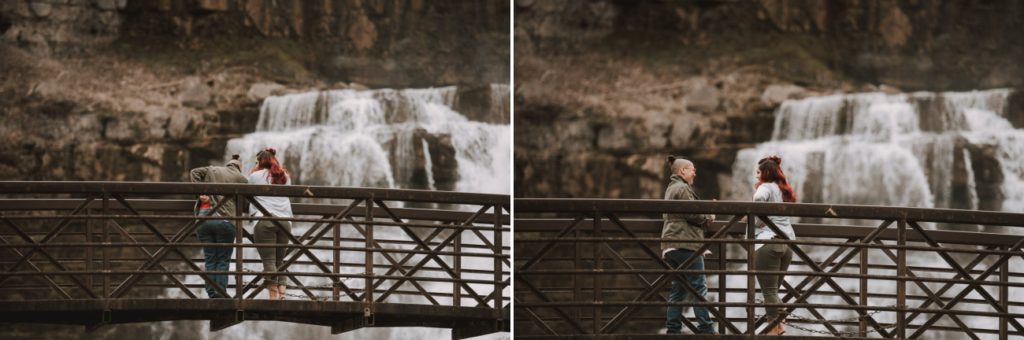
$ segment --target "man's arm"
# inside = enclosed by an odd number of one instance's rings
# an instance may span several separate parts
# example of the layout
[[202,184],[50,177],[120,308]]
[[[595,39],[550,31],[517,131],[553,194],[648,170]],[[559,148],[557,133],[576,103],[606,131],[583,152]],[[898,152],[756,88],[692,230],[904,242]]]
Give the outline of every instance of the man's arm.
[[195,168],[190,171],[190,178],[191,182],[195,183],[204,182],[209,170],[209,167],[201,167],[199,168]]
[[[705,214],[680,214],[680,216],[688,222],[694,225],[702,225],[710,220],[709,216]],[[688,188],[683,187],[678,189],[674,194],[674,199],[679,200],[695,200],[695,198],[690,192]]]

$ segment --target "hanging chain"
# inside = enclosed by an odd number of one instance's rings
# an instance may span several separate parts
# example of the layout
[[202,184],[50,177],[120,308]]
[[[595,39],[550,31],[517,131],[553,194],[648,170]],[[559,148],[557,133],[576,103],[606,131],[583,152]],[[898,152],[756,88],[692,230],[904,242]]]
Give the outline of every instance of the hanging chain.
[[[324,284],[308,284],[298,285],[284,284],[284,286],[291,288],[309,288],[332,289],[340,286],[342,282],[350,280],[352,278],[338,278],[338,283],[331,282]],[[328,301],[334,298],[333,296],[319,295],[315,295],[311,296],[303,294],[295,294],[285,292],[283,295],[296,298],[313,300],[316,301]],[[243,272],[263,275],[261,271],[255,270],[248,268],[243,268]],[[260,281],[266,281],[264,277],[260,276]],[[353,290],[360,290],[358,289],[350,289]]]
[[[862,318],[866,318],[877,314],[883,312],[883,310],[876,310],[866,313],[862,316],[856,316],[844,319],[834,319],[836,320],[827,319],[823,320],[815,318],[810,318],[797,314],[788,314],[787,319],[792,319],[802,321],[806,323],[815,323],[819,324],[826,323],[859,322]],[[849,337],[861,335],[860,331],[839,331],[835,332],[828,330],[822,330],[809,328],[794,324],[787,323],[786,326],[807,332],[817,334],[837,336],[844,336]],[[880,324],[879,328],[865,331],[865,334],[871,334],[882,330],[895,328],[897,324]],[[767,315],[756,315],[757,318],[767,318]],[[754,303],[765,303],[760,299],[756,299]],[[895,305],[885,306],[886,307],[896,307]]]

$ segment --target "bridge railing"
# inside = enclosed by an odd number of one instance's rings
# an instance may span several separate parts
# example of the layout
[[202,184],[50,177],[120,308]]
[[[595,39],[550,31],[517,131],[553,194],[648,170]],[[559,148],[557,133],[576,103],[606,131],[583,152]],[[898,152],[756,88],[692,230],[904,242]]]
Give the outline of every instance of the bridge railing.
[[[763,334],[769,327],[762,313],[763,306],[755,279],[755,274],[786,274],[780,290],[790,334],[902,338],[919,338],[924,334],[941,337],[940,332],[952,332],[949,338],[1024,337],[1024,273],[1021,266],[1024,214],[959,210],[811,204],[781,204],[744,202],[584,199],[515,199],[515,265],[515,332],[517,336],[587,335],[657,333],[664,329],[669,282],[685,273],[704,273],[709,280],[706,300],[671,303],[684,306],[706,305],[721,334]],[[661,213],[708,213],[718,215],[698,253],[709,251],[702,271],[674,269],[661,256]],[[795,223],[796,240],[759,240],[755,243],[785,243],[793,252],[793,263],[786,272],[752,270],[755,241],[747,238],[760,223],[777,230],[767,216],[792,216],[816,223]],[[684,313],[684,324],[695,330],[693,319]],[[687,268],[696,258],[690,258],[678,268]],[[681,280],[688,292],[694,289]]]
[[[265,298],[263,275],[282,274],[291,287],[288,299],[362,303],[366,325],[372,325],[376,305],[394,303],[487,309],[487,318],[502,319],[510,301],[510,197],[505,195],[386,189],[230,184],[99,182],[0,182],[0,277],[0,300],[110,300],[140,298],[204,299],[203,287],[212,281],[210,274],[229,274],[229,284],[219,293],[241,302]],[[251,235],[253,219],[242,212],[251,202],[256,210],[266,210],[254,200],[254,196],[286,196],[292,198],[294,218],[258,218],[273,221],[279,228],[284,220],[294,223],[286,245],[256,243]],[[236,203],[237,216],[228,220],[237,226],[234,244],[200,243],[195,234],[202,221],[225,219],[221,217],[195,216],[194,208],[198,194],[213,195]],[[234,247],[229,271],[205,271],[201,247]],[[286,248],[284,264],[275,272],[264,272],[255,248]]]

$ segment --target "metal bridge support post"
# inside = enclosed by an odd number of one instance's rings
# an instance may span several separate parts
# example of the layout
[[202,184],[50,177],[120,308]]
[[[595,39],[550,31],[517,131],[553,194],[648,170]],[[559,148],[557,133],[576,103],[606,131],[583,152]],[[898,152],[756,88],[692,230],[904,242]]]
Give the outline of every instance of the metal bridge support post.
[[[113,250],[109,247],[103,247],[102,254],[102,262],[103,274],[102,278],[103,286],[103,294],[102,299],[105,300],[110,297],[110,277],[109,272],[111,271],[110,262],[110,252]],[[108,244],[111,242],[109,233],[110,225],[110,219],[105,217],[102,227],[103,243]],[[102,215],[109,215],[109,193],[104,192],[102,196]]]
[[373,247],[374,239],[373,211],[374,201],[372,196],[366,199],[365,204],[366,209],[365,214],[365,221],[367,222],[365,228],[365,269],[363,302],[364,306],[363,326],[374,326],[374,299],[373,295],[374,259]]
[[[85,265],[85,270],[90,273],[93,273],[94,259],[94,247],[90,246],[85,249],[86,262]],[[93,228],[94,222],[91,218],[86,220],[86,243],[93,244],[95,241],[93,233]],[[90,290],[95,288],[94,275],[86,275],[86,284]],[[86,214],[91,217],[94,213],[94,209],[87,209]]]
[[[339,249],[341,237],[341,223],[337,223],[333,225],[333,269],[333,274],[340,275],[341,271],[340,264],[341,266],[341,250]],[[340,301],[340,283],[334,283],[332,289],[332,301]],[[338,276],[337,280],[342,280],[344,279]]]
[[[453,242],[453,249],[455,253],[454,258],[454,272],[461,278],[461,265],[462,239],[463,229],[456,229],[455,231],[457,234]],[[460,282],[454,281],[453,283],[453,296],[452,298],[453,306],[457,307],[461,307],[461,287]]]
[[[747,299],[748,303],[747,308],[747,334],[756,335],[755,320],[756,308],[754,304],[755,298],[755,276],[748,271],[747,278]],[[756,216],[752,214],[747,215],[746,236],[746,240],[754,240],[755,222]],[[755,263],[754,243],[746,243],[748,269],[752,267]],[[724,322],[725,320],[719,321]]]
[[[242,247],[244,236],[244,227],[243,222],[240,218],[243,213],[243,206],[244,202],[241,195],[236,195],[235,198],[236,213],[235,226],[236,233],[235,250],[235,286],[236,298],[239,302],[236,306],[237,308],[242,309],[241,301],[243,300],[244,296],[243,285],[244,279],[242,274],[244,271],[244,248]],[[226,286],[224,290],[228,290]]]
[[[1009,261],[1004,261],[1000,268],[1000,273],[999,280],[1000,278],[999,294],[1000,304],[1003,310],[1009,312],[1008,291],[1008,285],[1007,287],[1009,276]],[[1008,326],[1009,318],[1004,316],[999,318],[999,339],[1004,340],[1008,339]],[[1001,250],[1010,251],[1010,247],[1000,247]]]
[[[723,271],[728,269],[726,261],[727,255],[726,250],[728,249],[724,243],[717,243],[718,264],[718,268],[721,272],[718,276],[718,301],[721,302],[727,301],[727,277]],[[721,321],[718,324],[718,332],[724,335],[726,331],[725,322]],[[726,308],[723,304],[720,309],[722,314],[723,315],[727,316]]]
[[897,242],[898,246],[897,263],[898,268],[897,273],[897,308],[896,317],[897,339],[906,339],[906,289],[907,263],[906,236],[907,222],[905,217],[898,220],[897,235]]
[[[597,335],[601,333],[601,309],[600,305],[602,292],[602,288],[600,285],[599,275],[594,275],[591,277],[593,286],[592,297],[594,304],[592,308],[593,334]],[[593,260],[593,269],[596,273],[602,271],[602,253],[599,244],[595,242],[591,244]],[[595,210],[593,217],[593,236],[596,238],[601,238],[600,213]]]
[[[582,301],[582,285],[581,274],[572,274],[573,286],[573,301]],[[583,250],[580,242],[573,242],[574,256],[573,269],[578,270],[582,269],[582,254]],[[582,324],[582,307],[573,308],[573,315],[575,318],[577,323]],[[573,232],[576,239],[582,236],[581,230],[577,228]],[[580,331],[583,332],[581,324]]]
[[[863,275],[859,280],[860,287],[859,302],[861,306],[868,306],[868,280],[866,276],[869,271],[868,267],[869,263],[868,248],[865,248],[860,251],[860,274]],[[867,311],[863,311],[859,316],[858,337],[867,337],[867,320],[866,315]]]
[[[495,211],[495,237],[494,241],[495,257],[495,307],[494,311],[495,315],[495,330],[498,330],[504,322],[502,318],[503,303],[502,292],[502,208],[501,205],[496,204],[494,207]],[[458,280],[462,280],[462,274],[456,271],[459,276]],[[462,232],[462,230],[458,230],[455,232]]]

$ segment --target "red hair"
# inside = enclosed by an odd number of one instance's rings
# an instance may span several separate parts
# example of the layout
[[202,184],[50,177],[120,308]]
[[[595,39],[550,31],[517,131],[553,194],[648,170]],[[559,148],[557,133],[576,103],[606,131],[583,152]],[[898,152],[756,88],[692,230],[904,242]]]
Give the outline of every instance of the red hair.
[[286,184],[288,180],[288,174],[286,169],[282,166],[281,166],[276,158],[276,150],[272,148],[268,148],[257,153],[257,165],[253,168],[252,173],[265,169],[268,169],[268,181],[273,184]]
[[793,188],[788,182],[780,166],[782,161],[779,156],[771,156],[761,159],[758,163],[758,169],[760,172],[760,176],[758,176],[758,182],[755,186],[756,189],[762,184],[768,182],[774,183],[778,185],[782,194],[784,202],[796,202],[797,198]]

